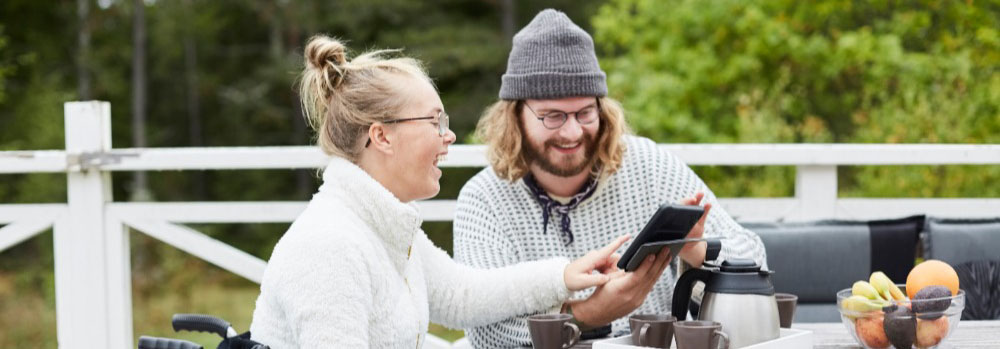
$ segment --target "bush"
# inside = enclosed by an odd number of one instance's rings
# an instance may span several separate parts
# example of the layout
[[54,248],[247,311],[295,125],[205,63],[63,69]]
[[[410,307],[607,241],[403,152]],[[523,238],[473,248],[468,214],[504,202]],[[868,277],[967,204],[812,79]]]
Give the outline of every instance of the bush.
[[[996,143],[1000,140],[1000,39],[1000,1],[954,2],[924,1],[762,1],[612,0],[600,9],[593,20],[596,41],[612,95],[623,101],[634,130],[659,142],[709,142]],[[953,190],[946,178],[919,175],[897,176],[901,173],[924,173],[925,169],[865,167],[841,171],[849,175],[841,191],[863,196],[875,192],[899,196],[924,196],[929,188]],[[724,178],[734,188],[759,187],[740,194],[755,194],[790,178],[788,174],[760,177],[746,171],[727,171]],[[950,169],[948,173],[979,184],[1000,179],[1000,168]],[[957,188],[968,196],[996,196],[1000,191],[995,185],[988,193],[979,188]],[[880,190],[888,185],[900,189],[890,194]],[[918,180],[920,185],[887,183]],[[705,178],[710,183],[722,178]]]

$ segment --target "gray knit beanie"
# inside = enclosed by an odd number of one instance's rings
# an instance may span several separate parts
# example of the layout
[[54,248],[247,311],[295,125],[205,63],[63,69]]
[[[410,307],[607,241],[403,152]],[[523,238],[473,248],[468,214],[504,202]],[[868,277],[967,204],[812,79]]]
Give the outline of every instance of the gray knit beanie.
[[606,74],[601,70],[597,60],[591,36],[571,21],[564,13],[551,9],[546,9],[541,12],[525,27],[514,36],[512,49],[508,61],[507,70],[503,77],[499,97],[505,100],[536,99],[555,99],[578,96],[607,96]]

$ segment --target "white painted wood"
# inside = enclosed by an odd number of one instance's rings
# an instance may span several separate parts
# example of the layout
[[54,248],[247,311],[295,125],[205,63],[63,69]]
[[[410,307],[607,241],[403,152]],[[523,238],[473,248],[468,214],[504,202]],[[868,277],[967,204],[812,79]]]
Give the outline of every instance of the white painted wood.
[[[1000,145],[940,144],[661,144],[659,148],[672,152],[690,165],[746,166],[850,165],[897,165],[1000,164]],[[272,146],[266,147],[157,148],[125,148],[106,151],[106,163],[99,166],[103,169],[113,171],[251,169],[322,168],[329,159],[315,146]],[[0,173],[63,172],[67,170],[68,155],[61,151],[0,151]],[[487,166],[485,146],[460,144],[449,147],[448,160],[441,163],[441,167],[483,167]]]
[[797,166],[795,189],[795,194],[799,202],[799,209],[794,218],[804,220],[816,219],[833,216],[835,212],[837,196],[837,177],[836,166],[828,165]]
[[44,231],[53,225],[53,221],[48,219],[42,220],[36,220],[27,219],[25,220],[17,221],[4,226],[0,227],[0,252],[5,250]]
[[1000,164],[1000,145],[993,144],[809,144],[660,144],[659,148],[673,152],[690,165],[745,165],[749,166],[770,165],[907,165],[932,164]]
[[[118,217],[141,217],[178,223],[287,223],[293,221],[307,206],[308,202],[287,202],[275,201],[273,202],[185,202],[181,203],[167,202],[147,202],[141,203],[123,202],[107,204],[109,211]],[[452,221],[454,214],[455,200],[429,200],[417,202],[422,218],[426,221]]]
[[108,303],[108,328],[126,332],[110,338],[113,347],[128,348],[133,347],[132,291],[130,258],[131,254],[129,230],[118,217],[105,210],[105,230],[107,259],[106,264]]
[[421,216],[424,221],[452,221],[454,218],[454,212],[457,201],[455,200],[427,200],[425,201],[420,201],[416,203],[419,209]]
[[109,171],[164,170],[259,169],[321,168],[327,164],[328,158],[317,146],[272,146],[270,147],[224,147],[202,148],[142,148],[116,149],[109,154],[118,155],[118,161],[101,167]]
[[286,223],[291,222],[307,207],[307,202],[293,202],[270,201],[266,202],[154,202],[142,203],[118,202],[109,204],[109,210],[117,217],[140,217],[152,220],[159,220],[178,223]]
[[718,198],[723,209],[736,220],[746,222],[769,222],[793,220],[799,210],[800,203],[798,199],[792,198]]
[[[784,165],[788,166],[809,165],[882,165],[959,164],[1000,164],[1000,145],[901,144],[661,144],[659,148],[672,152],[690,165],[757,166]],[[313,146],[275,146],[267,147],[160,148],[115,149],[107,153],[116,160],[100,167],[110,171],[246,169],[320,168],[326,165],[329,158]],[[439,165],[443,167],[483,167],[487,165],[485,145],[451,145],[449,149],[448,159]]]
[[[307,207],[308,202],[285,202],[281,201],[245,202],[160,202],[142,203],[120,202],[108,204],[109,214],[118,217],[136,217],[180,223],[290,223]],[[906,199],[837,199],[835,203],[835,213],[823,218],[854,219],[874,219],[904,216],[914,214],[924,214],[950,218],[995,217],[1000,211],[1000,199],[926,199],[922,198]],[[800,200],[796,198],[719,198],[725,211],[738,220],[746,222],[802,221]],[[429,200],[416,202],[425,221],[452,221],[454,217],[455,200]]]
[[0,152],[0,173],[41,173],[66,172],[66,151],[56,150],[51,151],[6,151]]
[[837,200],[835,218],[869,220],[902,217],[912,215],[924,214],[931,216],[945,218],[994,218],[1000,216],[1000,198],[984,198],[978,199],[964,198],[843,198]]
[[24,219],[43,220],[47,220],[52,221],[65,213],[67,204],[0,204],[0,224],[10,223]]
[[[71,172],[67,174],[68,211],[65,218],[56,222],[54,231],[57,337],[61,348],[86,342],[88,347],[121,349],[122,338],[127,335],[131,343],[131,326],[124,328],[111,328],[106,258],[121,258],[109,255],[106,246],[104,219],[104,203],[111,201],[110,173],[93,170],[82,172]],[[110,118],[110,103],[92,101],[88,102],[71,102],[65,104],[65,122],[67,154],[73,155],[105,151],[111,149]]]
[[121,217],[124,223],[148,235],[240,276],[259,284],[261,281],[266,262],[241,250],[207,236],[191,228],[161,221],[156,221],[138,217]]

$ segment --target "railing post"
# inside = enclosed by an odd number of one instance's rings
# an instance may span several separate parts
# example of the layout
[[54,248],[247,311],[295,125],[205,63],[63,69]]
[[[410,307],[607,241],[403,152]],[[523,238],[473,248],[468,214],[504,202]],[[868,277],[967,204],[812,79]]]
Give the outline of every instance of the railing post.
[[798,220],[808,220],[824,218],[834,218],[836,211],[836,204],[838,195],[837,170],[836,166],[824,165],[804,165],[796,167],[795,195],[799,202],[799,211],[793,216]]
[[59,347],[122,348],[132,347],[130,280],[128,273],[128,241],[120,226],[116,229],[107,223],[105,213],[105,205],[112,200],[110,173],[88,166],[87,159],[91,156],[111,149],[110,105],[107,101],[65,102],[64,107],[66,151],[68,155],[67,172],[67,214],[56,222],[54,229],[57,335]]

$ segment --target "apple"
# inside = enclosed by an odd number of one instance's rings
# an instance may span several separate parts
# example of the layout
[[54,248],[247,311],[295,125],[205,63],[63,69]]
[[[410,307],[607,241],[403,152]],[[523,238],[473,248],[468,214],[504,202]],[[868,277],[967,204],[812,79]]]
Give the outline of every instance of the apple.
[[948,317],[940,317],[936,319],[930,320],[918,319],[917,324],[915,345],[919,348],[931,347],[940,343],[948,333],[949,325]]
[[856,332],[858,336],[865,345],[872,348],[886,348],[890,346],[890,343],[884,330],[884,316],[880,314],[863,317],[859,317],[856,322]]

